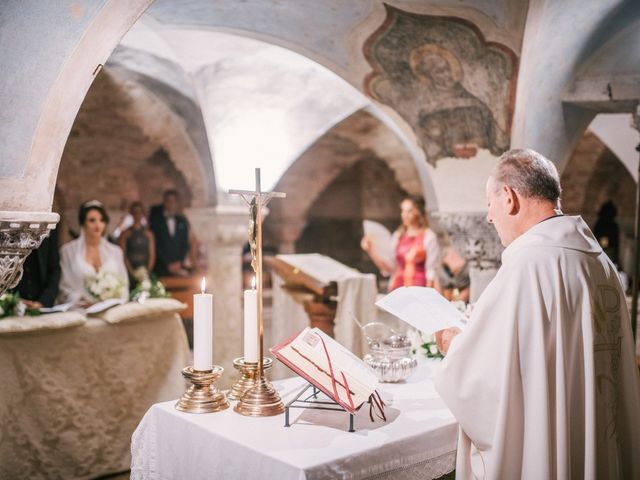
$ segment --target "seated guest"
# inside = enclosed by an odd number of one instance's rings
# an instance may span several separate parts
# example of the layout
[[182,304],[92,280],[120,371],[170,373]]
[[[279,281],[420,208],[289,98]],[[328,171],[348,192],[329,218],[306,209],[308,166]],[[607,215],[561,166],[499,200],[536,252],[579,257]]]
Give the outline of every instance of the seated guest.
[[19,293],[22,302],[29,308],[38,309],[42,307],[53,307],[58,292],[61,272],[57,229],[50,231],[49,236],[42,241],[41,245],[26,258],[23,267],[23,274],[21,279],[14,291]]
[[469,303],[470,282],[468,262],[461,256],[458,253],[453,246],[449,246],[446,250],[442,261],[441,268],[438,273],[437,280],[438,288],[448,300],[458,300]]
[[133,278],[135,269],[143,267],[149,272],[151,272],[155,263],[155,242],[153,233],[146,227],[145,214],[144,208],[141,202],[134,202],[130,208],[130,213],[133,220],[133,224],[123,232],[119,239],[120,246],[124,253],[125,263],[129,273]]
[[[102,203],[93,200],[83,204],[80,208],[79,213],[80,234],[78,238],[67,243],[61,249],[61,267],[62,271],[59,296],[59,303],[73,302],[78,303],[90,303],[96,301],[98,296],[102,299],[116,297],[126,301],[128,297],[128,278],[122,251],[118,246],[112,244],[105,239],[106,227],[109,220],[107,213]],[[90,294],[87,285],[100,274],[109,280],[99,287],[104,291],[104,295]]]
[[149,222],[150,228],[154,235],[156,244],[156,261],[154,270],[158,276],[181,275],[187,275],[192,265],[188,256],[190,252],[190,244],[192,240],[189,223],[186,217],[180,212],[179,196],[177,190],[167,190],[163,196],[163,204],[151,207]]

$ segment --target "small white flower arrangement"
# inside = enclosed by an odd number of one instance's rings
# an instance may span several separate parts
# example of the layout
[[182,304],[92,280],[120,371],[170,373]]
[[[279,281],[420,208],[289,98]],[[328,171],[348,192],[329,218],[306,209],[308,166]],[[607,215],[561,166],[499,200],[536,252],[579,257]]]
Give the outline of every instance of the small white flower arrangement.
[[101,301],[111,299],[120,298],[124,287],[124,282],[119,276],[109,271],[105,271],[89,277],[85,280],[85,287],[90,296],[93,298]]
[[130,293],[130,300],[142,303],[148,298],[163,298],[171,296],[166,291],[165,287],[154,275],[149,273],[145,267],[138,267],[133,273],[133,277],[136,279],[137,283],[134,289]]

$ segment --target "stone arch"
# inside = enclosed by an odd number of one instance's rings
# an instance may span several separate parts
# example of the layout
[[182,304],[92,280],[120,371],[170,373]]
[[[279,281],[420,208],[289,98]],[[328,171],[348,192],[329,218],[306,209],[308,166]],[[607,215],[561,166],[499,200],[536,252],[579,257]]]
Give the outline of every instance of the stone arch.
[[[182,195],[185,206],[206,206],[209,187],[198,155],[176,114],[144,87],[130,81],[124,81],[105,69],[90,89],[73,125],[60,166],[58,178],[58,198],[63,192],[66,205],[61,210],[68,227],[77,228],[76,214],[79,204],[91,198],[100,199],[112,215],[112,229],[131,201],[140,200],[148,206],[161,200],[162,192],[168,188],[176,188]],[[67,238],[66,228],[61,237]]]
[[132,101],[126,111],[122,113],[124,117],[140,127],[147,138],[164,149],[187,182],[191,191],[192,200],[189,206],[198,207],[215,203],[215,184],[210,157],[206,158],[202,157],[185,127],[185,120],[173,111],[169,105],[152,90],[143,84],[114,72],[109,72],[112,77]]
[[364,158],[376,158],[382,160],[394,174],[400,187],[409,194],[423,196],[423,190],[414,160],[400,139],[385,125],[378,119],[362,109],[336,125],[304,152],[289,168],[277,183],[275,190],[287,192],[287,202],[275,202],[271,204],[271,212],[265,224],[265,233],[267,241],[280,247],[281,251],[292,251],[305,226],[307,213],[319,195],[345,170]]
[[[99,6],[78,5],[74,8],[62,9],[57,5],[39,10],[37,17],[24,15],[24,7],[18,2],[9,3],[3,11],[12,35],[19,40],[23,39],[19,50],[6,49],[0,60],[11,76],[7,80],[7,85],[31,84],[31,89],[14,88],[7,97],[6,113],[20,120],[8,123],[0,132],[7,135],[20,131],[18,142],[4,146],[0,188],[3,210],[38,212],[48,212],[51,208],[58,169],[65,143],[78,110],[95,76],[121,38],[153,0],[133,0],[129,2],[107,0]],[[37,65],[38,79],[32,82],[32,71]],[[47,43],[46,39],[49,34],[57,40]],[[65,31],[63,38],[55,33]]]
[[562,208],[565,213],[581,215],[592,227],[596,221],[598,211],[605,202],[611,200],[616,206],[618,211],[617,220],[621,230],[620,247],[621,262],[624,270],[631,271],[632,260],[631,256],[632,250],[633,226],[635,215],[636,182],[620,159],[591,131],[587,131],[581,138],[569,159],[561,177],[561,183],[563,188],[562,199]]
[[601,204],[608,200],[613,200],[618,207],[618,216],[633,219],[635,212],[635,181],[619,158],[591,131],[587,131],[580,140],[573,152],[561,177],[561,183],[563,187],[562,201],[563,209],[568,213],[584,215],[589,219],[595,218]]

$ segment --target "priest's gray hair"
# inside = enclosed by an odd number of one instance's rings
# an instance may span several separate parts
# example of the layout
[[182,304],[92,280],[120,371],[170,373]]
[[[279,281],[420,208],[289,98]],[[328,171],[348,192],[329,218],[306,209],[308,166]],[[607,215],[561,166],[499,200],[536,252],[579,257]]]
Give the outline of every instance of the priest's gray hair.
[[550,201],[559,208],[560,204],[561,189],[558,171],[552,162],[536,151],[529,149],[513,149],[504,153],[500,158],[498,164],[495,168],[493,174],[494,180],[499,184],[506,185],[515,190],[521,195],[528,198],[535,198]]

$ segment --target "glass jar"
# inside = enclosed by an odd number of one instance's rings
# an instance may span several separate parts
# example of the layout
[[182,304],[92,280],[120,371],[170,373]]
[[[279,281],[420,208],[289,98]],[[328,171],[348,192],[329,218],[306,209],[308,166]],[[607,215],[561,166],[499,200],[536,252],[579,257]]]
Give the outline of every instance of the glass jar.
[[381,342],[374,341],[369,344],[370,352],[364,356],[363,360],[376,372],[380,381],[385,382],[392,383],[404,381],[414,372],[417,367],[417,360],[411,356],[411,343],[405,335],[392,334]]

